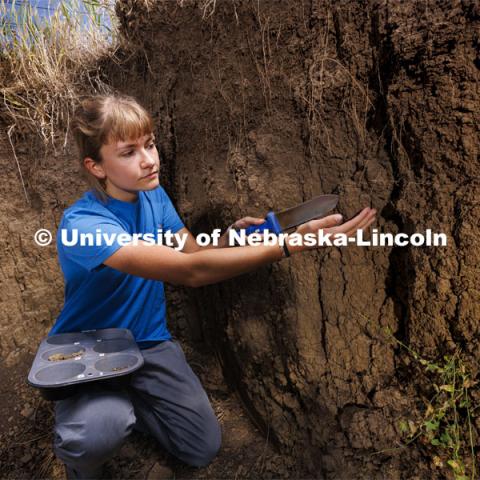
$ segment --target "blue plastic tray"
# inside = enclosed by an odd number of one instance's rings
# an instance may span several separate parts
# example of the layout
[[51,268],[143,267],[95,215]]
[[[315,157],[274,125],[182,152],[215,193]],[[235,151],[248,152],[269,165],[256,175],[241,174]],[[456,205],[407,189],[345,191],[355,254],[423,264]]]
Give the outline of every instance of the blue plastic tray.
[[28,384],[40,389],[44,397],[55,400],[71,395],[77,391],[77,386],[87,382],[102,381],[110,380],[109,385],[122,385],[129,375],[143,366],[144,360],[132,334],[128,329],[109,328],[111,329],[93,330],[76,333],[66,333],[50,336],[42,340],[39,347],[28,376]]

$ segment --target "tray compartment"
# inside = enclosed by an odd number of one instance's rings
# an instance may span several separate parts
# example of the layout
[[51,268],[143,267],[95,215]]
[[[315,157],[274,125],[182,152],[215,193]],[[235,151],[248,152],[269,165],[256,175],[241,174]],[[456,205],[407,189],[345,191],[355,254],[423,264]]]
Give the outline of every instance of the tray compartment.
[[[53,363],[59,362],[63,362],[68,360],[72,360],[78,356],[82,357],[85,353],[85,348],[78,345],[70,345],[48,350],[42,354],[41,358],[46,361]],[[68,358],[60,358],[63,356]],[[72,355],[77,354],[79,355]]]
[[111,340],[105,340],[97,343],[93,348],[94,352],[107,354],[108,353],[120,352],[132,347],[132,342],[127,339],[113,339]]
[[103,373],[118,373],[128,370],[137,364],[139,360],[137,356],[129,354],[120,354],[105,358],[104,358],[96,362],[94,366],[95,369]]
[[93,332],[88,333],[93,336],[96,340],[100,340],[107,341],[105,340],[124,339],[132,339],[132,336],[129,330],[125,329],[110,328],[108,329],[97,330]]
[[84,334],[78,333],[66,333],[54,335],[50,337],[47,337],[46,342],[51,345],[64,345],[71,344],[77,342],[81,340]]
[[86,368],[85,364],[78,362],[59,362],[58,364],[54,364],[41,369],[35,374],[35,379],[43,383],[54,383],[65,382],[74,378],[83,373]]

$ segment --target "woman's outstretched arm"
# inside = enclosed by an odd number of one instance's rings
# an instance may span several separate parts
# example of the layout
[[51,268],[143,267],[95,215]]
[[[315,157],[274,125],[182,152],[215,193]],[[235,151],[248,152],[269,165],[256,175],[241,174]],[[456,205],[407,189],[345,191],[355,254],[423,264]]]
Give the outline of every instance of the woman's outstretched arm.
[[[219,282],[254,270],[259,267],[275,262],[283,257],[283,248],[277,244],[226,248],[204,249],[188,254],[164,246],[147,244],[140,241],[138,245],[126,245],[120,248],[106,260],[103,264],[120,271],[145,278],[168,282],[173,284],[197,287]],[[339,215],[333,215],[317,220],[313,220],[298,227],[297,232],[303,235],[307,233],[317,233],[321,228],[326,233],[342,233],[350,236],[358,229],[366,230],[375,219],[375,211],[367,208],[348,222],[339,225]],[[291,255],[315,248],[302,245],[292,245],[287,238],[287,243]]]

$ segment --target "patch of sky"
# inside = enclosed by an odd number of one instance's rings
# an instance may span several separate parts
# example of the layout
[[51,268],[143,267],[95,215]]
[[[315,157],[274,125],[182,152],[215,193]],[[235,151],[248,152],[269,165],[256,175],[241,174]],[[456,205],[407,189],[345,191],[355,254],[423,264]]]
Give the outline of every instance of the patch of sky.
[[[19,29],[30,22],[34,22],[39,26],[48,26],[51,17],[57,12],[63,17],[72,18],[81,25],[82,28],[92,28],[92,26],[101,30],[111,39],[112,27],[112,22],[115,0],[0,0],[2,17],[0,19],[0,26],[7,26],[14,30]],[[25,25],[18,25],[21,23]]]

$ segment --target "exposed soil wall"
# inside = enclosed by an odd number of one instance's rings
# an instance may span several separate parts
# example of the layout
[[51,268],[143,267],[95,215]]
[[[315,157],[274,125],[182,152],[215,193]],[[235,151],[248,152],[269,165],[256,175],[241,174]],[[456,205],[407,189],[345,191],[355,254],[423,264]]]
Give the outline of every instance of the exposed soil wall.
[[329,478],[413,474],[432,467],[419,449],[370,456],[395,445],[399,438],[398,423],[418,406],[416,377],[402,375],[401,352],[385,340],[385,326],[424,355],[434,356],[460,346],[478,360],[476,341],[479,333],[478,246],[478,126],[478,39],[479,11],[473,2],[277,2],[217,2],[212,16],[185,1],[182,8],[170,2],[159,2],[146,11],[124,0],[118,9],[126,31],[147,49],[148,66],[135,82],[138,93],[158,115],[166,144],[164,162],[180,212],[194,232],[226,225],[246,214],[262,215],[270,209],[281,209],[321,193],[340,193],[339,211],[348,217],[367,204],[381,211],[377,226],[391,232],[424,232],[426,228],[449,235],[447,248],[366,248],[330,249],[297,257],[235,280],[195,292],[188,321],[201,323],[201,334],[221,351],[226,377],[239,388],[252,415],[283,448],[306,462],[312,472]]

